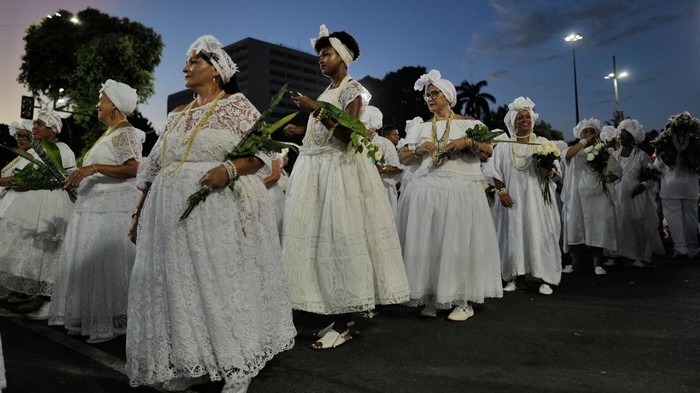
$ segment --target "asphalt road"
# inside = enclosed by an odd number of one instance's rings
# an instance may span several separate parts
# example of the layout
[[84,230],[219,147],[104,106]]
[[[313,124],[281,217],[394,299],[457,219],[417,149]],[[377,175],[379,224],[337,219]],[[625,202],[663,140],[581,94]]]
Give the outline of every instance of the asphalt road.
[[[477,308],[475,317],[461,323],[447,321],[445,312],[434,319],[419,318],[417,309],[398,306],[381,307],[374,318],[357,318],[361,336],[336,349],[318,352],[307,348],[313,340],[309,333],[322,322],[312,316],[298,314],[296,320],[300,331],[295,348],[274,358],[252,383],[248,392],[343,392],[362,393],[395,392],[573,392],[617,393],[624,392],[700,392],[700,260],[678,262],[660,259],[653,268],[612,267],[605,276],[595,276],[591,271],[566,274],[552,296],[537,295],[537,286],[505,294],[502,299],[491,299]],[[1,303],[0,326],[9,392],[51,393],[56,392],[156,392],[161,388],[130,388],[123,372],[124,338],[97,345],[85,344],[84,339],[68,336],[60,329],[22,318],[11,305]],[[190,388],[195,392],[220,392],[221,382]]]

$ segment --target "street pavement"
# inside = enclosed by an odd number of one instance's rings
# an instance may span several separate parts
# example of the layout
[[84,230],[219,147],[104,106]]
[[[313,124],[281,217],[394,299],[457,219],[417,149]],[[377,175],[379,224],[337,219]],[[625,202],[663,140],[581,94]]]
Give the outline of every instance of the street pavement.
[[[539,392],[603,393],[638,392],[700,392],[700,260],[677,262],[662,258],[655,266],[646,268],[612,267],[605,276],[596,276],[590,271],[565,274],[552,296],[539,295],[535,283],[524,289],[504,294],[503,299],[490,299],[476,309],[476,315],[465,322],[457,323],[446,320],[447,312],[430,319],[420,318],[418,309],[396,306],[379,307],[374,318],[357,317],[360,336],[335,349],[316,352],[308,348],[313,339],[310,332],[324,323],[317,317],[300,314],[295,316],[300,333],[293,349],[275,357],[250,384],[249,393],[292,392],[374,393],[385,392]],[[125,354],[123,337],[107,343],[90,345],[82,338],[65,335],[62,329],[31,321],[16,313],[16,307],[0,302],[0,327],[9,393],[89,392],[93,393],[144,392],[163,391],[158,387],[131,388],[123,371]],[[188,392],[212,393],[221,391],[222,382],[192,387]]]

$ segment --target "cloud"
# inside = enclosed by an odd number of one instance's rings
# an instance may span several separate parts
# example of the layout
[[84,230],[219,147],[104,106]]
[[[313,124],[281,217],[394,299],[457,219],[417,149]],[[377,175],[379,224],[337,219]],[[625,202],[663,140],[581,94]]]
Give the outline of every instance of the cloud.
[[536,64],[567,56],[568,52],[562,42],[562,50],[554,53],[542,53],[548,44],[562,40],[566,34],[577,31],[583,34],[587,47],[601,47],[609,45],[614,42],[630,38],[686,20],[692,20],[694,14],[687,11],[687,7],[669,7],[666,3],[653,0],[622,1],[596,0],[577,2],[563,2],[556,0],[544,0],[525,2],[514,0],[490,0],[489,5],[497,15],[489,30],[471,36],[467,51],[473,55],[495,58],[507,53],[514,61],[523,64]]
[[510,71],[504,70],[499,70],[495,71],[491,71],[487,72],[486,76],[490,79],[498,80],[502,78],[502,76],[503,76],[509,72]]

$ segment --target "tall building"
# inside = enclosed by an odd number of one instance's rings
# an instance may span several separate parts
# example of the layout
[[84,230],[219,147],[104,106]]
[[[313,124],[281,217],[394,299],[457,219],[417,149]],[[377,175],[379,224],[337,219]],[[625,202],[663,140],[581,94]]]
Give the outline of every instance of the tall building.
[[[240,90],[253,104],[261,112],[268,106],[273,95],[277,93],[284,84],[288,83],[290,89],[314,97],[326,88],[329,83],[329,79],[321,74],[318,64],[318,57],[312,54],[255,39],[249,37],[227,46],[224,49],[238,66],[239,70],[236,75]],[[192,91],[188,89],[169,95],[167,102],[167,112],[178,106],[189,103],[192,99]],[[298,109],[290,98],[285,97],[276,108],[271,117],[278,119]]]

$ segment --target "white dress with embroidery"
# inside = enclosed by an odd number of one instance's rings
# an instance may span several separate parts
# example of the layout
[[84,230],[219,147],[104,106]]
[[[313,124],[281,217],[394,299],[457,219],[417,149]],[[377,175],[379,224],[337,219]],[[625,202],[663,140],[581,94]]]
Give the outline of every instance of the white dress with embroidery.
[[[565,171],[564,183],[561,196],[563,202],[562,219],[566,225],[563,245],[565,253],[569,251],[571,245],[587,245],[606,249],[612,252],[617,251],[617,243],[615,225],[617,210],[617,200],[613,184],[607,183],[608,196],[604,193],[598,175],[589,166],[586,159],[586,154],[582,148],[578,153],[568,160],[563,160]],[[623,175],[619,163],[612,156],[608,161],[605,173],[609,175],[614,174],[619,178]],[[570,147],[561,152],[564,158]]]
[[[336,138],[319,122],[310,117],[300,154],[290,177],[284,213],[283,232],[283,258],[289,276],[292,304],[295,309],[322,314],[339,314],[373,309],[376,304],[391,304],[404,302],[408,297],[408,287],[395,224],[384,186],[376,168],[366,155],[348,151],[345,143]],[[363,97],[363,106],[370,99],[367,91],[355,80],[335,89],[327,90],[318,98],[343,109],[358,96]]]
[[[558,285],[561,277],[561,254],[559,246],[559,240],[561,228],[560,216],[556,202],[557,197],[555,184],[551,179],[549,185],[550,205],[546,204],[543,197],[541,185],[543,178],[542,170],[538,168],[536,160],[532,158],[535,146],[518,144],[502,143],[495,146],[493,155],[489,160],[492,164],[485,166],[485,177],[493,184],[492,178],[503,182],[514,202],[513,206],[508,208],[501,205],[500,200],[495,200],[493,209],[499,243],[503,281],[510,281],[516,277],[528,274],[541,279],[549,284]],[[535,138],[533,134],[530,142],[543,143],[548,140],[541,137]]]
[[[131,211],[137,204],[141,193],[136,187],[136,179],[118,179],[98,173],[83,179],[78,190],[78,200],[73,210],[60,254],[60,269],[55,286],[50,311],[49,325],[64,325],[67,330],[95,339],[106,338],[126,333],[128,287],[135,255],[135,247],[126,236],[131,222]],[[145,135],[142,131],[132,127],[125,127],[117,130],[99,141],[84,159],[83,166],[89,166],[93,164],[120,165],[131,159],[142,161],[142,145]]]
[[[0,285],[17,292],[47,296],[51,296],[58,268],[58,261],[61,244],[73,206],[67,193],[61,189],[54,190],[34,190],[22,192],[11,190],[0,200]],[[64,142],[55,142],[61,153],[62,164],[66,170],[71,171],[76,166],[75,156],[71,149]],[[32,148],[30,153],[38,157]]]
[[[281,251],[272,204],[259,174],[242,176],[236,181],[235,192],[228,188],[215,190],[182,221],[178,219],[187,206],[186,198],[200,187],[199,180],[208,170],[220,165],[226,153],[235,147],[260,114],[242,94],[236,94],[220,100],[193,140],[192,132],[205,116],[211,104],[187,110],[177,124],[180,113],[169,113],[163,133],[139,170],[138,184],[153,183],[140,215],[136,256],[129,291],[126,355],[126,370],[132,386],[153,384],[177,377],[196,377],[206,375],[211,379],[237,383],[255,376],[274,355],[293,346],[295,333],[286,279],[281,261]],[[260,158],[269,165],[269,156],[259,153]]]
[[658,182],[647,180],[645,190],[633,198],[631,194],[635,187],[640,183],[639,178],[640,171],[644,166],[654,164],[647,153],[635,147],[629,157],[623,157],[620,150],[613,152],[613,158],[617,160],[622,168],[622,177],[616,188],[619,206],[619,213],[617,217],[617,253],[622,256],[634,260],[640,260],[646,262],[651,261],[652,254],[663,255],[664,250],[658,229],[659,219],[656,213],[658,208],[656,197],[659,187]]
[[[482,184],[484,179],[480,165],[480,159],[470,152],[456,153],[440,167],[433,168],[431,154],[424,155],[399,199],[397,222],[409,283],[411,289],[409,306],[433,304],[439,309],[448,309],[455,305],[466,307],[467,302],[483,303],[485,298],[502,296],[498,243],[493,219]],[[406,142],[411,147],[432,140],[432,121],[412,127],[411,139]],[[464,137],[466,129],[475,126],[476,120],[451,120],[449,141]],[[436,132],[440,148],[447,121],[437,121]]]

